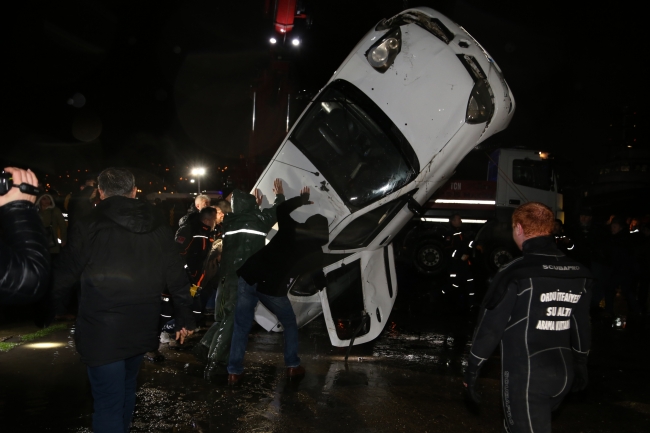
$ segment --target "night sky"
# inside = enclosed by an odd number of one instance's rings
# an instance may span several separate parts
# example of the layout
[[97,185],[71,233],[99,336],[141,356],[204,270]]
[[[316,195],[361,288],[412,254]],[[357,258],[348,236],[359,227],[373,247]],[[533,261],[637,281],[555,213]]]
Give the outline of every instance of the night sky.
[[[264,15],[264,0],[214,1],[114,1],[80,0],[59,2],[21,2],[10,18],[10,45],[3,63],[11,76],[5,83],[5,129],[2,162],[36,169],[39,175],[55,175],[67,170],[98,171],[110,165],[123,165],[151,171],[152,176],[161,176],[154,167],[188,167],[201,164],[213,171],[250,155],[248,147],[251,118],[251,86],[270,63],[268,39],[272,32],[270,17]],[[360,38],[378,21],[410,6],[426,5],[437,9],[464,27],[491,53],[503,71],[518,104],[511,127],[490,139],[489,146],[515,146],[551,151],[561,166],[571,168],[565,176],[572,184],[585,183],[599,162],[611,157],[612,144],[625,150],[628,144],[647,149],[647,125],[630,126],[648,112],[644,98],[647,69],[643,56],[642,15],[632,3],[617,2],[604,9],[593,3],[582,6],[564,2],[479,1],[305,0],[315,21],[311,29],[295,29],[304,41],[299,55],[293,63],[292,85],[309,93],[321,88]],[[204,180],[210,189],[210,175]]]

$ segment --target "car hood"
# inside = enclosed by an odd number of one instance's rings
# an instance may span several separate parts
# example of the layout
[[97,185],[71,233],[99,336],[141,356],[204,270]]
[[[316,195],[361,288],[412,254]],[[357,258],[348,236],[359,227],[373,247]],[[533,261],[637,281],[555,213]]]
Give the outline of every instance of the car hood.
[[[372,31],[367,35],[346,60],[333,78],[349,81],[369,96],[393,121],[413,147],[419,159],[421,169],[441,150],[465,122],[465,116],[468,102],[474,82],[465,68],[457,59],[457,55],[448,44],[432,36],[425,30],[415,24],[401,25],[402,37],[402,48],[393,65],[383,74],[367,67],[366,53],[374,41],[391,30]],[[395,76],[400,77],[396,86]]]

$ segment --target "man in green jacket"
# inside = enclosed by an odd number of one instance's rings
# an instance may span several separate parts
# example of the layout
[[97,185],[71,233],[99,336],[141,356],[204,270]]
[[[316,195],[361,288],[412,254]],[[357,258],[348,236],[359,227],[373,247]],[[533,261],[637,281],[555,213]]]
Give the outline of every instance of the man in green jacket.
[[234,312],[237,301],[238,278],[236,271],[245,263],[247,259],[264,246],[267,234],[276,223],[276,207],[285,200],[281,179],[275,179],[273,192],[276,196],[272,208],[259,209],[263,196],[259,190],[254,190],[254,195],[238,190],[233,191],[231,200],[232,208],[232,213],[225,215],[223,222],[223,247],[221,263],[221,281],[218,291],[218,299],[215,311],[215,322],[202,339],[195,352],[200,357],[202,351],[208,350],[205,378],[209,379],[216,374],[227,374],[226,367],[228,362],[233,330]]

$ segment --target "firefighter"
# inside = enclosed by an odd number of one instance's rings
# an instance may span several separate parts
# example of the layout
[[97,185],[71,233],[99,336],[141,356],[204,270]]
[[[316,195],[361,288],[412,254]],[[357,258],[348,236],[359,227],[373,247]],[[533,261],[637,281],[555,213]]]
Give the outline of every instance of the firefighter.
[[455,300],[459,309],[466,310],[474,305],[476,296],[472,271],[470,266],[471,242],[471,234],[463,229],[463,223],[460,214],[453,214],[449,219],[449,225],[445,234],[445,239],[450,256],[449,275],[449,283],[448,287],[449,293]]
[[612,272],[610,280],[605,288],[605,309],[609,316],[614,316],[614,304],[618,287],[621,291],[621,294],[626,298],[630,322],[636,323],[640,321],[641,317],[641,310],[636,293],[636,287],[638,282],[639,270],[638,263],[634,255],[635,246],[633,237],[629,230],[627,222],[623,219],[616,217],[610,222],[611,238],[611,246]]
[[205,207],[199,211],[199,222],[196,226],[191,240],[183,254],[186,261],[186,269],[195,293],[193,293],[194,299],[194,313],[197,314],[197,321],[201,319],[201,314],[204,310],[212,293],[207,290],[203,290],[205,274],[204,265],[205,261],[211,250],[214,239],[213,234],[217,219],[218,210],[213,207]]
[[604,296],[606,286],[611,277],[612,270],[611,263],[611,238],[603,226],[594,224],[592,211],[589,207],[584,207],[579,210],[579,216],[578,223],[570,227],[569,235],[574,243],[574,248],[566,253],[583,265],[587,266],[592,274],[594,282],[591,298],[591,304],[592,317],[594,313],[601,313],[600,303]]
[[571,238],[565,234],[564,226],[563,222],[559,219],[555,219],[553,231],[552,233],[554,237],[557,248],[564,253],[567,254],[575,248],[575,245]]
[[179,227],[175,235],[175,240],[178,249],[181,253],[185,251],[192,239],[193,234],[197,231],[197,226],[200,226],[200,211],[205,208],[210,206],[210,197],[202,194],[196,197],[193,204],[188,211],[179,221]]
[[476,380],[481,369],[500,341],[502,370],[502,401],[505,415],[504,430],[509,433],[551,432],[551,412],[556,409],[570,390],[579,391],[587,386],[587,358],[591,343],[589,310],[591,283],[591,275],[585,266],[569,258],[557,249],[552,233],[555,218],[551,209],[541,203],[529,202],[515,210],[512,217],[513,237],[523,256],[502,267],[492,281],[481,307],[478,325],[475,331],[464,382],[468,398],[478,403],[481,399],[476,390]]

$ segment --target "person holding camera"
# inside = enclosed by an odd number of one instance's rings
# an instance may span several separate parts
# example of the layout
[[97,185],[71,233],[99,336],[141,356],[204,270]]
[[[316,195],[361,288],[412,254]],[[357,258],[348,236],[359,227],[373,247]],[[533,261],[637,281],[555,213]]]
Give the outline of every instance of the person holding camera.
[[24,170],[13,167],[6,167],[0,175],[0,224],[3,234],[0,243],[0,304],[20,304],[28,303],[38,300],[44,293],[48,285],[50,266],[50,260],[45,233],[35,205],[38,181],[34,173],[30,170]]

